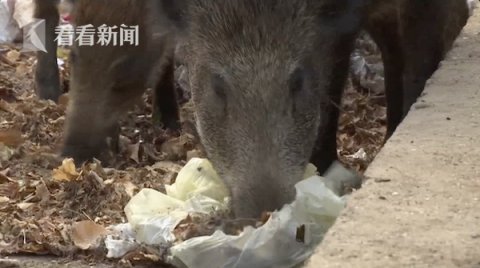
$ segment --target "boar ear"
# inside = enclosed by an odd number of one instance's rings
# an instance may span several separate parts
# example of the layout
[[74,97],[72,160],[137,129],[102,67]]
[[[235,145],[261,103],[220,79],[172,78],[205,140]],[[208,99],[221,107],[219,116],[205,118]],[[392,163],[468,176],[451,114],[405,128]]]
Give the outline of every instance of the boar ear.
[[189,0],[159,0],[160,5],[161,15],[166,19],[167,23],[174,27],[178,31],[182,33],[186,33],[188,26],[188,10]]

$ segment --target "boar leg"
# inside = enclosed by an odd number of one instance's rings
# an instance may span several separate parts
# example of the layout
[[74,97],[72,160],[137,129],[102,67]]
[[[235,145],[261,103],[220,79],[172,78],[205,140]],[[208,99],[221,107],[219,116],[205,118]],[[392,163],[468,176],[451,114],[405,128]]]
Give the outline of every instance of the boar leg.
[[340,112],[341,99],[343,94],[345,83],[347,79],[350,59],[349,58],[350,54],[353,49],[353,38],[347,38],[342,43],[335,46],[335,51],[333,52],[336,56],[333,58],[337,59],[335,66],[332,71],[332,77],[327,91],[328,95],[327,102],[323,104],[325,108],[322,115],[323,119],[319,129],[316,144],[310,161],[317,167],[318,171],[322,174],[326,171],[337,158],[337,137],[338,123]]
[[38,95],[40,99],[49,99],[57,102],[60,95],[61,96],[59,71],[56,54],[57,50],[57,42],[55,40],[56,36],[55,29],[59,21],[59,14],[57,8],[58,0],[35,0],[35,12],[34,17],[37,19],[41,19],[45,20],[45,47],[47,52],[37,51],[37,65],[35,71],[34,83]]
[[403,90],[402,77],[404,66],[401,39],[398,31],[397,6],[390,3],[386,2],[383,6],[379,6],[377,11],[370,14],[367,25],[367,30],[374,40],[380,49],[383,61],[385,77],[385,89],[387,109],[387,129],[385,141],[391,136],[403,118]]
[[174,62],[173,57],[169,57],[166,64],[164,68],[160,79],[157,83],[154,92],[153,104],[153,108],[154,118],[160,118],[159,122],[163,127],[165,129],[169,129],[177,133],[180,129],[180,125],[179,110],[176,93],[175,87],[174,74]]
[[445,53],[451,48],[453,43],[468,19],[468,8],[465,2],[461,0],[439,1],[415,1],[411,0],[406,2],[402,32],[404,37],[405,63],[404,83],[405,91],[403,108],[405,116],[409,112],[411,105],[414,104],[423,91],[427,80],[431,77],[438,67],[439,64],[444,58]]

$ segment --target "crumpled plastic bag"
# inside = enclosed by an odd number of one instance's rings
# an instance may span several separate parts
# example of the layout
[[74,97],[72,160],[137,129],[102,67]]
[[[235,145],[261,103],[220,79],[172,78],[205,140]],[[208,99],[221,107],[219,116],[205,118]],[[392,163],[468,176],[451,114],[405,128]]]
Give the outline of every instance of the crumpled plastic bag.
[[34,0],[15,0],[15,11],[13,15],[13,17],[17,22],[19,27],[22,28],[26,25],[34,21],[34,15],[35,5]]
[[26,25],[34,21],[34,13],[35,5],[34,0],[6,0],[0,1],[0,43],[7,43],[11,42],[21,33],[21,29]]
[[373,91],[377,93],[382,92],[384,88],[384,78],[382,73],[383,71],[383,63],[378,66],[373,65],[367,62],[363,55],[359,55],[356,51],[350,56],[350,71],[353,78],[363,87]]
[[209,214],[215,210],[228,210],[229,192],[207,159],[193,158],[181,169],[177,176],[176,182],[171,185],[166,185],[166,194],[147,188],[143,189],[131,199],[124,209],[128,221],[138,241],[144,243],[151,245],[172,242],[175,238],[173,231],[177,225],[192,212]]
[[114,226],[110,226],[108,229],[120,235],[120,239],[115,239],[112,235],[108,235],[105,241],[105,245],[108,251],[106,258],[120,258],[130,252],[133,251],[139,247],[138,243],[135,242],[135,236],[132,231],[129,223],[119,224]]
[[[272,213],[268,221],[260,228],[246,227],[239,236],[227,235],[221,231],[217,231],[211,236],[194,237],[178,244],[172,243],[176,240],[172,230],[192,212],[208,214],[216,210],[229,210],[229,192],[207,159],[192,158],[178,174],[176,182],[167,188],[167,194],[163,194],[151,189],[144,189],[132,198],[124,209],[136,242],[151,245],[167,245],[172,244],[167,261],[180,268],[229,267],[227,268],[268,267],[289,268],[304,262],[314,251],[345,206],[346,196],[341,197],[329,188],[333,181],[316,175],[316,168],[311,164],[307,167],[304,180],[296,184],[297,195],[295,201]],[[110,236],[105,241],[109,251],[108,256],[118,258],[130,250],[135,250],[131,243],[131,236],[125,236],[123,242]],[[297,229],[304,226],[302,242],[297,241]],[[117,248],[123,245],[129,248]],[[338,164],[335,168],[344,167]],[[122,229],[129,228],[125,224]]]
[[209,161],[205,159],[193,158],[185,167],[181,169],[174,184],[165,186],[167,195],[184,201],[197,195],[207,196],[221,202],[229,196],[229,192],[219,177]]
[[[11,42],[21,33],[21,29],[35,20],[34,16],[35,4],[34,0],[0,0],[0,43],[7,43]],[[71,10],[71,6],[70,2],[65,0],[60,0],[59,10],[61,14],[65,14]],[[61,25],[59,27],[64,28],[63,23],[66,23],[62,15],[61,20]]]
[[11,42],[19,32],[19,26],[14,23],[13,18],[13,6],[11,5],[6,1],[0,1],[0,43],[4,43]]
[[[220,231],[216,231],[211,237],[196,237],[174,246],[170,249],[172,256],[170,260],[175,266],[193,268],[209,267],[236,268],[263,267],[290,268],[306,260],[313,252],[344,207],[346,200],[337,196],[327,188],[320,177],[314,176],[296,184],[297,198],[293,203],[284,207],[280,211],[272,213],[268,221],[261,228],[246,227],[240,236],[229,236]],[[305,226],[304,243],[296,241],[297,229],[303,225]]]

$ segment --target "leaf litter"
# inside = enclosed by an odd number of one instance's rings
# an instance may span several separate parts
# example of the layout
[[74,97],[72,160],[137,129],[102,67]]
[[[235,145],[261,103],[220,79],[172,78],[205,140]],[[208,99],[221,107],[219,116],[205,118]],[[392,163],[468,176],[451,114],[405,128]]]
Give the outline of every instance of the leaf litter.
[[[104,166],[97,160],[76,169],[72,159],[60,159],[57,155],[60,149],[69,87],[69,64],[65,48],[59,48],[61,82],[64,92],[58,104],[37,99],[34,92],[33,75],[36,59],[34,53],[20,53],[13,45],[2,45],[0,56],[0,216],[3,220],[0,224],[0,254],[30,253],[35,254],[49,254],[72,258],[82,258],[88,261],[105,261],[106,250],[100,241],[107,235],[116,235],[107,226],[125,223],[124,207],[134,195],[144,188],[151,188],[165,193],[165,186],[174,183],[177,174],[190,158],[203,156],[203,151],[193,127],[193,115],[188,90],[180,90],[184,133],[178,136],[162,130],[152,122],[152,95],[149,89],[144,95],[143,102],[138,104],[121,123],[121,149],[114,163]],[[371,67],[382,62],[372,41],[363,35],[357,42],[356,56],[366,59],[352,69],[343,98],[337,139],[340,161],[360,172],[364,172],[382,145],[386,122],[384,92],[380,86],[381,74]],[[212,234],[221,222],[226,233],[237,234],[246,226],[260,226],[268,220],[268,213],[259,221],[225,221],[226,215],[213,215],[207,219],[190,215],[175,228],[175,235],[179,241],[198,236]],[[166,251],[146,247],[127,254],[118,264],[126,265],[146,261],[163,263]]]

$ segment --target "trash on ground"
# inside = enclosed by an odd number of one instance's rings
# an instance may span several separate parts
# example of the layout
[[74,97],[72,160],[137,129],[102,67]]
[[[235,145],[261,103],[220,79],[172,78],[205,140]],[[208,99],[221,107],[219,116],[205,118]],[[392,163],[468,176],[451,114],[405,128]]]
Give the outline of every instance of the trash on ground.
[[0,43],[4,43],[11,42],[19,32],[19,27],[15,23],[13,20],[13,6],[9,5],[10,4],[6,1],[0,1],[0,29],[2,29],[0,32]]
[[[174,241],[152,251],[152,246],[139,245],[123,211],[128,202],[143,188],[150,188],[164,192],[165,185],[172,185],[183,166],[192,158],[205,156],[194,123],[194,110],[189,89],[177,86],[180,97],[183,129],[180,141],[175,134],[164,131],[151,123],[153,89],[147,89],[141,100],[120,123],[122,127],[120,151],[113,165],[88,164],[74,170],[71,164],[58,157],[64,126],[66,109],[69,99],[71,65],[68,58],[69,48],[61,46],[57,50],[62,90],[63,94],[57,104],[52,101],[39,100],[33,89],[33,77],[37,62],[35,53],[23,51],[19,43],[22,36],[21,31],[13,44],[0,44],[0,215],[2,222],[1,244],[9,246],[0,248],[0,254],[51,254],[55,256],[64,256],[72,254],[89,262],[99,263],[105,261],[105,257],[114,258],[118,256],[120,263],[165,260],[170,247],[201,237],[209,237],[218,231],[236,237],[247,229],[262,227],[273,214],[265,212],[259,220],[227,220],[228,212],[216,211],[207,216],[203,213],[191,213],[174,228]],[[354,82],[351,74],[342,100],[337,142],[340,162],[362,174],[381,147],[385,131],[386,120],[383,88],[377,94],[375,88],[364,88],[377,83],[364,83],[362,87]],[[361,55],[370,66],[369,73],[364,79],[375,79],[374,72],[383,77],[383,72],[377,71],[379,52],[369,38],[359,38],[355,55]],[[86,233],[76,231],[84,239],[84,244],[73,238],[74,224],[89,221],[107,228],[111,233],[94,232],[95,228],[83,229]],[[60,23],[64,29],[71,28],[69,24],[68,8],[64,8],[61,14],[66,14]],[[176,80],[183,83],[188,80],[185,72],[182,79],[182,67],[176,69]],[[367,159],[350,157],[363,148],[367,155]],[[103,241],[106,237],[110,237],[107,246]],[[110,255],[103,254],[106,245]],[[95,236],[101,237],[102,241],[98,244]],[[331,187],[326,179],[327,188]]]
[[[239,235],[226,234],[220,226],[210,226],[210,235],[202,235],[202,230],[187,227],[197,222],[204,222],[199,227],[208,228],[208,222],[213,223],[216,216],[218,220],[222,213],[228,213],[229,203],[228,191],[207,159],[193,158],[179,172],[175,183],[166,187],[166,195],[152,189],[145,188],[132,198],[125,208],[125,213],[129,222],[109,229],[122,229],[121,234],[108,236],[105,242],[109,251],[108,256],[118,258],[130,251],[140,248],[140,244],[162,248],[171,247],[166,261],[180,268],[229,267],[233,268],[248,267],[292,267],[308,259],[341,212],[345,205],[347,195],[340,197],[325,185],[326,179],[316,175],[316,168],[310,163],[307,169],[304,180],[296,184],[297,195],[294,202],[285,206],[281,210],[271,213],[266,222],[256,229],[255,222],[237,227]],[[179,232],[193,231],[200,235],[191,234],[186,240],[181,239]],[[344,167],[341,165],[335,165],[336,169]],[[227,222],[220,219],[218,223]]]

